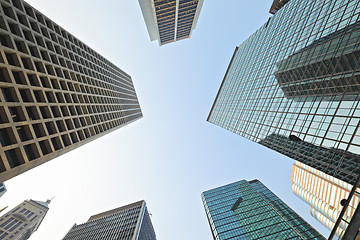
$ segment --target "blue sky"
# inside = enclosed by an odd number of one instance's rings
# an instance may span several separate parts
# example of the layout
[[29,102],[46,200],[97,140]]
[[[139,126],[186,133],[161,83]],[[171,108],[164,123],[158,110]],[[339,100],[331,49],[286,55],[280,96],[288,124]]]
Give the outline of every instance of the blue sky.
[[27,0],[30,4],[132,76],[144,117],[136,122],[98,139],[6,182],[8,191],[1,199],[1,205],[11,208],[26,199],[44,200],[56,196],[45,219],[31,240],[61,239],[74,223],[83,223],[92,215],[143,199],[147,202],[158,240],[212,239],[200,196],[203,191],[243,179],[259,179],[294,210],[326,236],[330,233],[308,214],[308,206],[292,193],[290,187],[290,173],[293,160],[205,121],[207,117],[235,47],[239,45],[268,19],[271,0],[244,1],[234,0],[220,1],[205,1],[197,26],[191,38],[160,47],[157,42],[150,42],[140,8],[137,0],[75,0],[50,1],[46,0]]

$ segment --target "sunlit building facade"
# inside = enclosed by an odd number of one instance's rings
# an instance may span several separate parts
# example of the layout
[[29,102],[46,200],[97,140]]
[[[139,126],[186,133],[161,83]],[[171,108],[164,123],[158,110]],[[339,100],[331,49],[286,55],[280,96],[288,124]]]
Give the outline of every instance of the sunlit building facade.
[[[309,204],[309,208],[310,214],[330,230],[332,230],[338,218],[343,207],[340,200],[347,199],[353,186],[345,182],[328,175],[305,164],[296,161],[292,167],[291,178],[292,184],[291,188],[294,194],[296,195],[308,204]],[[342,230],[346,230],[347,226],[347,221],[349,223],[360,201],[360,195],[356,193],[351,199],[349,206],[346,210],[343,219],[345,220],[340,223],[340,229],[336,230],[338,235],[342,235]]]
[[267,22],[235,50],[219,91],[207,120],[226,129],[281,153],[327,174],[352,184],[360,172],[360,108],[359,104],[360,80],[360,36],[359,25],[360,1],[344,0],[291,0],[286,2]]
[[146,25],[151,41],[158,40],[160,46],[169,43],[191,37],[191,32],[195,29],[204,0],[169,0],[165,1],[159,0],[139,0],[139,2]]
[[213,236],[213,240],[238,239],[317,239],[326,239],[283,202],[280,199],[258,180],[247,181],[243,180],[237,182],[203,192],[201,196],[205,210]]
[[142,117],[141,111],[131,77],[64,29],[22,0],[0,0],[0,134],[0,183],[108,133],[136,120]]
[[147,208],[145,201],[140,201],[122,207],[91,216],[87,222],[79,225],[75,224],[63,239],[64,240],[137,240],[156,240],[156,236],[153,227]]
[[26,200],[17,206],[7,213],[0,217],[0,239],[8,240],[6,239],[23,240],[28,239],[36,231],[37,231],[44,218],[46,214],[49,209],[50,200],[45,202],[32,200]]

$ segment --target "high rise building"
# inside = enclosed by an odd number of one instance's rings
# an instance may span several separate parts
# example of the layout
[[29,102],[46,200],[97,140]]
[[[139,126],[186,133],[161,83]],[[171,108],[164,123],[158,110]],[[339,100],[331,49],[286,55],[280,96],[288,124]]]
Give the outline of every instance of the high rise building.
[[122,207],[91,216],[87,222],[79,225],[74,225],[64,238],[63,240],[140,240],[156,240],[156,236],[150,218],[145,201],[140,201]]
[[242,180],[227,185],[203,192],[202,195],[202,200],[213,236],[213,240],[238,239],[326,239],[313,228],[258,180],[247,181]]
[[130,76],[68,32],[22,0],[0,0],[0,108],[0,182],[2,182],[119,128],[142,117],[141,111],[132,81]]
[[20,204],[4,215],[0,217],[0,239],[6,239],[23,240],[27,239],[38,229],[48,210],[49,210],[48,205],[50,203],[50,199],[45,202],[32,200],[26,200]]
[[279,152],[305,164],[353,185],[360,171],[360,109],[359,105],[360,75],[360,38],[359,23],[360,1],[342,0],[292,0],[290,1],[274,1],[286,3],[270,19],[242,44],[236,48],[207,120],[226,129]]
[[[329,229],[332,230],[338,218],[343,207],[340,200],[347,199],[353,186],[343,181],[337,179],[322,172],[297,161],[293,165],[291,175],[292,186],[291,186],[293,193],[310,205],[309,211],[311,215]],[[342,234],[342,230],[346,230],[347,226],[346,222],[350,222],[357,206],[360,201],[360,195],[357,192],[351,200],[343,218],[346,221],[341,222],[340,227],[342,229],[337,229],[338,236]]]
[[160,46],[169,43],[188,38],[190,38],[192,31],[195,29],[203,3],[203,0],[169,0],[165,1],[159,0],[139,0],[139,2],[146,25],[151,41],[158,40]]

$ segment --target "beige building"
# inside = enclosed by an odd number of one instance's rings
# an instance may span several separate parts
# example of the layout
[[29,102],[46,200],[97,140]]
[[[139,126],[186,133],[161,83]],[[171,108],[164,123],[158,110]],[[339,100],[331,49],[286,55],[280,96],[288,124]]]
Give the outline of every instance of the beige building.
[[139,2],[146,25],[151,41],[158,40],[160,46],[162,45],[187,38],[190,38],[192,31],[195,29],[204,0],[186,0],[188,1],[172,0],[165,1],[159,0],[139,0]]
[[[319,221],[330,230],[334,227],[335,223],[338,218],[342,208],[340,201],[347,198],[353,186],[302,163],[295,161],[292,167],[291,177],[292,185],[291,186],[293,193],[310,205],[309,211],[311,215]],[[359,194],[355,193],[345,213],[344,218],[349,223],[359,203],[360,198]],[[342,234],[342,230],[346,229],[347,225],[343,220],[337,232],[338,236]]]
[[131,77],[64,29],[22,0],[0,0],[0,153],[0,183],[7,180],[123,126],[142,117],[141,111]]
[[48,205],[50,203],[50,199],[45,202],[30,200],[26,200],[20,204],[4,215],[0,217],[0,239],[4,239],[23,240],[27,239],[38,229],[48,210],[49,210]]

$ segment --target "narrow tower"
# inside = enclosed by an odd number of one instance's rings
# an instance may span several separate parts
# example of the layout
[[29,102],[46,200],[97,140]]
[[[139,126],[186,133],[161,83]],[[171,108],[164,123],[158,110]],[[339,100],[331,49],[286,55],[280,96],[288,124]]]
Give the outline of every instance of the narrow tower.
[[7,239],[24,240],[29,238],[39,227],[46,214],[49,209],[48,205],[49,205],[51,200],[47,200],[46,202],[31,200],[26,200],[20,204],[4,215],[0,219],[0,239]]

